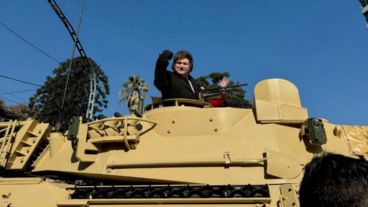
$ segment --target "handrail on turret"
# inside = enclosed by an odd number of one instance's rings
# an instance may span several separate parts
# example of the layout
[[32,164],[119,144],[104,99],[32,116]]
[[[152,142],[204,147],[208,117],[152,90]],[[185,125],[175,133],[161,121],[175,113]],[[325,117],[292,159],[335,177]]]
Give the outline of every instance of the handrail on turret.
[[211,105],[204,101],[192,99],[179,98],[169,99],[162,99],[159,97],[152,97],[152,103],[150,104],[145,107],[145,111],[148,111],[156,108],[172,106],[187,106],[203,108],[212,107]]

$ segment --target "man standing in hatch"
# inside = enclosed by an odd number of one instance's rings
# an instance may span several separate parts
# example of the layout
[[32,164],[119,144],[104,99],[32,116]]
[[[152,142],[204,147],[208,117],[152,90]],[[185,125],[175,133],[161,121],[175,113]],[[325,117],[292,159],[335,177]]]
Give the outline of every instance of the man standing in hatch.
[[[157,89],[161,91],[162,97],[164,99],[176,98],[199,99],[198,87],[193,77],[189,75],[193,68],[193,60],[192,56],[188,51],[182,50],[175,54],[172,66],[173,72],[167,70],[169,63],[173,56],[172,51],[164,50],[159,56],[156,63],[154,84]],[[210,104],[214,106],[220,106],[224,101],[224,96],[221,96],[221,98]],[[223,88],[227,86],[230,80],[225,79],[220,81],[219,85]]]

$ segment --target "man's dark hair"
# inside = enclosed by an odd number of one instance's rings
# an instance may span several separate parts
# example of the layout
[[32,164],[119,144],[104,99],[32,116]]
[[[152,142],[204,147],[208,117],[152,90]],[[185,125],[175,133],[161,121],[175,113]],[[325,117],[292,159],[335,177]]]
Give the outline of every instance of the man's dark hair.
[[172,66],[172,69],[175,70],[174,67],[175,63],[179,60],[186,58],[189,60],[190,66],[190,72],[192,71],[193,67],[193,58],[191,54],[187,51],[186,50],[182,50],[180,51],[179,51],[175,54]]
[[335,154],[329,153],[313,158],[311,162],[306,165],[304,176],[301,183],[300,190],[300,207],[359,207],[368,206],[368,161],[356,159]]

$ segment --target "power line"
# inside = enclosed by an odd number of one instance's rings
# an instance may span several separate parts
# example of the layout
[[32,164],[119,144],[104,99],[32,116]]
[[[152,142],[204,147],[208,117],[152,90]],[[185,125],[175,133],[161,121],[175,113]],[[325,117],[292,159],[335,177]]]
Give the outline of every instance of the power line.
[[24,90],[9,92],[4,92],[0,93],[0,95],[9,94],[15,94],[22,93],[26,92],[35,91],[35,89],[26,89],[28,90]]
[[2,94],[7,95],[19,100],[20,101],[24,102],[25,101],[21,98],[13,94],[7,92],[0,89],[0,92],[2,92]]
[[15,81],[23,83],[30,85],[37,86],[37,87],[41,87],[41,85],[40,85],[26,81],[25,81],[18,79],[10,77],[3,75],[0,74],[0,77]]
[[15,101],[3,96],[0,96],[0,99],[3,99],[9,102],[11,102],[15,104],[21,104],[19,102]]
[[60,63],[60,61],[49,54],[41,49],[30,42],[28,41],[19,34],[10,28],[6,25],[4,23],[0,22],[0,26],[1,25],[10,32],[15,35],[22,40],[28,44],[32,47],[46,56],[55,61],[58,63]]

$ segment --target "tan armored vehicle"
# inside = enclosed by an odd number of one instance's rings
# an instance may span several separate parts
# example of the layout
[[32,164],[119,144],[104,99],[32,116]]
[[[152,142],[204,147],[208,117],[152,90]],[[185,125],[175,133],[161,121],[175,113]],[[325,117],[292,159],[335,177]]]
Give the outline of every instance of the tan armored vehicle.
[[189,100],[169,100],[147,106],[142,117],[132,116],[114,117],[86,123],[76,120],[67,133],[63,134],[56,131],[47,123],[40,123],[35,120],[0,122],[0,207],[78,207],[163,206],[248,206],[297,207],[299,184],[303,175],[303,167],[315,154],[327,151],[354,157],[368,157],[368,127],[334,125],[323,119],[309,118],[307,109],[302,107],[297,88],[288,81],[280,79],[263,80],[254,87],[254,109],[243,109],[226,107],[213,109],[204,102]]

